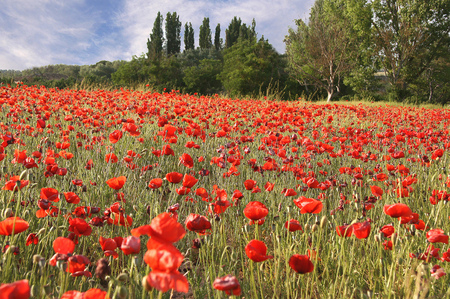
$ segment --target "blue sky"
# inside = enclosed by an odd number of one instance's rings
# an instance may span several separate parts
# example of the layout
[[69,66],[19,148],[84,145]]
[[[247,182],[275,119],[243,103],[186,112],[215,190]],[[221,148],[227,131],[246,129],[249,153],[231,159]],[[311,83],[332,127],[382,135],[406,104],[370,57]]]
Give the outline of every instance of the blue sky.
[[6,0],[1,3],[0,16],[0,69],[12,69],[19,70],[52,64],[93,64],[101,60],[130,60],[133,55],[140,55],[146,52],[146,43],[153,26],[156,15],[159,10],[164,17],[167,12],[177,12],[182,23],[182,35],[185,22],[192,22],[197,46],[199,29],[204,17],[210,17],[210,25],[213,33],[216,26],[220,22],[222,32],[221,36],[225,41],[225,30],[234,16],[240,17],[249,26],[255,17],[258,37],[262,35],[282,54],[286,50],[283,41],[289,27],[294,27],[294,19],[306,19],[315,0],[181,0],[165,1],[143,0]]

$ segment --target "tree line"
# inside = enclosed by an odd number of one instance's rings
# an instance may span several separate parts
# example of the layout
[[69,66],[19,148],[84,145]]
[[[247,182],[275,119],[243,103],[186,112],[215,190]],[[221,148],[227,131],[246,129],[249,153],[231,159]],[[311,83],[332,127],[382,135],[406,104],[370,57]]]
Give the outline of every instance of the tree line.
[[52,65],[20,72],[0,71],[0,78],[26,78],[27,82],[62,88],[81,82],[131,87],[146,83],[156,90],[172,89],[205,95],[220,93],[238,97],[247,96],[254,97],[263,95],[280,99],[295,99],[300,95],[309,99],[362,99],[446,103],[450,97],[450,51],[449,22],[450,0],[316,0],[306,20],[298,19],[285,37],[286,53],[278,53],[264,36],[258,37],[255,19],[250,26],[235,16],[225,30],[225,38],[221,37],[221,25],[211,26],[209,18],[205,17],[199,29],[197,48],[194,29],[191,22],[181,23],[177,12],[169,12],[164,16],[158,12],[147,42],[147,52],[128,61],[102,61],[89,66]]

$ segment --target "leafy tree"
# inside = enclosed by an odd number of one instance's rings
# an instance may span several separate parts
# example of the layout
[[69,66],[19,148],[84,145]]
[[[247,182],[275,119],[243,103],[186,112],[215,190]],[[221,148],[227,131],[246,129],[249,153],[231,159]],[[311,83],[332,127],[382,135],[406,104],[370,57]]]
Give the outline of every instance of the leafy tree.
[[225,48],[229,48],[235,43],[236,43],[239,37],[240,29],[242,21],[235,16],[230,23],[228,27],[225,32],[226,34]]
[[181,37],[180,35],[181,31],[181,22],[179,21],[179,17],[176,12],[171,13],[169,11],[166,16],[166,23],[165,27],[166,37],[166,52],[168,56],[180,53],[181,41]]
[[184,38],[185,50],[185,51],[189,50],[193,50],[195,48],[194,31],[191,23],[190,22],[185,24]]
[[186,90],[192,93],[197,92],[204,95],[210,94],[217,93],[221,90],[222,86],[221,81],[217,79],[217,75],[222,71],[222,63],[220,60],[212,59],[202,59],[198,65],[189,67],[184,71],[184,75],[183,80],[186,85]]
[[373,12],[371,33],[375,46],[375,55],[387,74],[395,99],[404,99],[409,93],[408,89],[409,85],[419,79],[423,73],[430,69],[431,65],[441,51],[442,47],[447,47],[450,29],[450,0],[434,0],[430,1],[414,0],[373,0],[371,5]]
[[217,24],[216,28],[215,29],[214,46],[216,50],[216,51],[220,51],[222,49],[222,45],[223,41],[220,37],[220,31],[221,33],[220,24]]
[[343,14],[345,7],[341,1],[337,0],[317,0],[311,10],[308,25],[302,19],[296,20],[297,30],[289,29],[289,34],[285,39],[287,55],[291,72],[300,84],[309,85],[313,85],[319,88],[325,89],[328,95],[327,101],[330,101],[340,89],[342,79],[352,68],[354,64],[355,51],[356,49],[353,36],[349,33],[350,24]]
[[211,31],[209,23],[209,18],[205,17],[203,20],[202,24],[200,27],[199,39],[199,43],[200,49],[210,49],[212,46],[211,35]]
[[153,59],[159,57],[161,52],[162,53],[164,41],[163,31],[162,28],[163,18],[160,12],[158,12],[158,13],[153,26],[152,32],[150,35],[150,39],[147,40],[147,50],[148,48],[147,56],[149,59]]
[[144,55],[139,56],[141,57],[133,56],[131,61],[121,64],[117,70],[117,71],[111,74],[111,77],[114,84],[125,86],[132,86],[138,83],[142,83],[147,82],[150,74],[150,67],[146,58]]
[[223,70],[218,77],[222,82],[226,91],[233,96],[252,95],[256,95],[261,92],[265,94],[268,87],[275,82],[279,81],[282,75],[283,65],[281,57],[267,40],[261,39],[257,42],[255,38],[251,39],[240,39],[230,48],[225,50],[224,55],[224,61]]

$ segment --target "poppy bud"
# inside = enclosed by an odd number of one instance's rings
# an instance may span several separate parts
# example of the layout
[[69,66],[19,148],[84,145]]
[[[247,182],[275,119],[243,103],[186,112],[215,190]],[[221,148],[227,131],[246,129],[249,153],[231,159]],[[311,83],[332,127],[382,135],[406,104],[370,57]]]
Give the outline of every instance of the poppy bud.
[[381,235],[379,234],[375,234],[374,237],[375,241],[377,242],[381,242]]
[[119,281],[124,283],[128,281],[129,277],[128,274],[123,272],[124,273],[119,274],[116,279]]
[[45,284],[44,288],[43,286],[45,294],[48,296],[50,296],[52,294],[53,290],[51,286],[47,284],[46,286]]
[[149,284],[147,280],[147,276],[144,276],[142,280],[142,284],[144,289],[149,292],[152,291],[153,287]]
[[127,288],[123,286],[119,286],[116,290],[115,295],[119,298],[123,299],[128,298],[128,292]]
[[315,223],[315,225],[314,223],[311,227],[311,231],[314,232],[320,227]]
[[13,217],[14,215],[14,213],[11,208],[6,208],[3,212],[2,217],[5,218]]
[[320,221],[320,228],[322,229],[326,228],[327,224],[328,224],[328,220],[326,216],[322,216],[322,217]]

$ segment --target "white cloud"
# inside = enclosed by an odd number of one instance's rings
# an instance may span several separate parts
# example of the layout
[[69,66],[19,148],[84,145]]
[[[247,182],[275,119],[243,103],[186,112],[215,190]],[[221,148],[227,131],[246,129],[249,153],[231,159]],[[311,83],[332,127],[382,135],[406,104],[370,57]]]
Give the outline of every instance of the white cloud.
[[140,0],[125,0],[124,9],[120,18],[120,27],[123,27],[125,37],[129,43],[129,55],[137,55],[146,52],[146,41],[150,34],[158,11],[164,16],[169,12],[177,12],[183,25],[182,34],[184,30],[184,23],[189,22],[193,24],[197,45],[199,28],[204,17],[209,17],[211,29],[213,33],[217,22],[221,24],[221,36],[225,41],[225,30],[234,16],[241,18],[243,23],[250,25],[254,17],[256,24],[256,29],[259,37],[264,36],[279,52],[284,53],[285,49],[283,41],[289,27],[293,27],[295,19],[307,17],[314,0],[283,0],[279,1],[269,0],[233,0],[229,1],[223,0],[209,1],[197,0],[152,1]]
[[139,55],[147,52],[146,44],[158,11],[164,16],[169,12],[177,12],[183,25],[182,35],[186,21],[193,24],[197,45],[199,29],[204,17],[209,17],[212,33],[219,22],[221,26],[221,36],[225,41],[225,30],[234,16],[240,17],[244,23],[250,25],[254,17],[256,21],[256,29],[259,37],[264,36],[281,54],[285,50],[283,40],[290,26],[294,26],[294,19],[306,18],[314,0],[213,0],[183,0],[161,1],[137,0],[72,0],[68,1],[52,0],[10,0],[2,2],[0,12],[0,69],[21,69],[52,64],[93,64],[100,60],[115,60],[120,59],[129,60],[134,55]]

